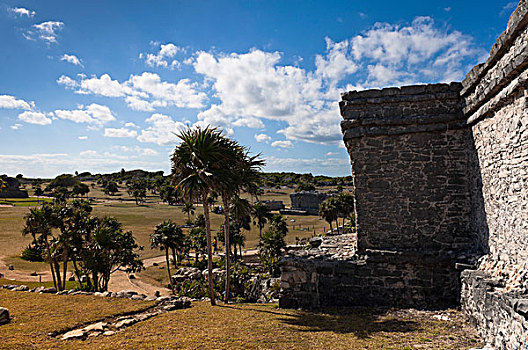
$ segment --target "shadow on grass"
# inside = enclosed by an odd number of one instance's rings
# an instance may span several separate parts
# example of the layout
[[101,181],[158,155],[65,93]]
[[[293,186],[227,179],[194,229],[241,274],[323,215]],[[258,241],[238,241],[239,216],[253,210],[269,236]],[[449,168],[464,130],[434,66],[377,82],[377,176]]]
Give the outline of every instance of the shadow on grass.
[[292,329],[298,332],[330,332],[340,334],[345,334],[352,333],[359,338],[368,338],[377,333],[385,332],[390,333],[403,333],[414,332],[422,329],[422,325],[415,321],[404,319],[400,319],[394,316],[389,315],[386,309],[346,308],[321,310],[316,312],[284,310],[278,309],[276,311],[257,308],[241,308],[228,306],[237,309],[242,309],[271,314],[278,317],[279,321],[292,327]]

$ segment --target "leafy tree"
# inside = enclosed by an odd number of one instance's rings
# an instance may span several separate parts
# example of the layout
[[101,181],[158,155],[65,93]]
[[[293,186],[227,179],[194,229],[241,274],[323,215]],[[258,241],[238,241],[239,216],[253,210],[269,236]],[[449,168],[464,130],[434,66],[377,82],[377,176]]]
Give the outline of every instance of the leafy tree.
[[143,265],[139,257],[138,250],[143,249],[137,243],[131,231],[123,231],[121,223],[116,219],[112,217],[99,218],[95,217],[91,219],[92,229],[89,235],[86,236],[83,242],[83,248],[80,253],[82,269],[91,274],[92,278],[88,280],[88,288],[97,291],[106,291],[108,287],[108,283],[112,274],[119,269],[123,269],[128,273],[137,272],[143,270]]
[[332,198],[328,198],[321,203],[319,209],[319,214],[323,219],[329,223],[330,228],[330,232],[333,232],[332,223],[335,220],[337,224],[337,221],[339,213],[339,208],[338,203],[334,197],[330,197]]
[[353,214],[355,209],[354,198],[352,194],[348,192],[342,192],[337,196],[338,212],[338,216],[342,218],[343,218],[343,227],[345,227],[345,219],[349,217]]
[[39,203],[39,197],[43,195],[44,193],[41,187],[39,186],[41,185],[37,185],[35,188],[34,195],[37,196],[37,203]]
[[193,206],[192,202],[185,202],[183,207],[181,209],[182,212],[187,215],[188,219],[188,222],[191,222],[191,220],[190,216],[193,215],[194,217],[195,209],[197,209]]
[[22,231],[23,236],[29,234],[33,237],[33,241],[42,240],[46,248],[46,254],[53,280],[54,286],[59,291],[59,285],[56,277],[55,268],[56,264],[51,253],[51,248],[50,239],[52,239],[52,228],[54,227],[55,219],[52,204],[44,203],[41,207],[31,208],[28,214],[25,215],[25,225]]
[[285,238],[288,231],[286,222],[282,215],[277,214],[273,216],[268,230],[264,234],[259,244],[259,257],[266,270],[272,275],[277,275],[279,272],[278,266],[282,254],[282,250],[286,247]]
[[197,215],[193,223],[196,226],[201,228],[205,228],[206,224],[204,215],[202,214],[198,214],[200,215]]
[[169,280],[172,291],[173,289],[172,276],[170,271],[169,250],[172,250],[174,261],[176,265],[176,256],[175,251],[183,249],[184,241],[184,236],[182,230],[175,223],[170,220],[167,220],[157,225],[154,231],[150,236],[151,244],[151,248],[158,248],[165,251],[165,255],[166,259],[167,269],[169,276]]
[[197,228],[192,228],[189,232],[190,245],[191,249],[193,249],[195,253],[195,260],[197,266],[198,264],[200,255],[207,255],[207,236],[205,228],[199,227],[195,227]]
[[108,195],[115,195],[119,190],[117,183],[114,181],[108,181],[105,186],[104,189],[104,193]]
[[256,223],[259,229],[259,238],[262,238],[262,231],[265,225],[269,219],[271,219],[272,215],[268,207],[265,203],[259,202],[258,202],[254,204],[252,214],[253,218],[257,220],[257,222]]
[[134,178],[133,180],[127,183],[128,191],[129,194],[135,199],[136,205],[140,205],[138,204],[143,201],[146,197],[147,185],[147,181],[143,178]]
[[179,192],[175,185],[173,186],[169,184],[167,184],[160,187],[159,190],[160,199],[164,202],[168,202],[168,205],[173,205],[179,202]]
[[80,195],[81,196],[87,195],[90,191],[90,190],[89,186],[81,182],[79,182],[74,185],[72,190],[72,194],[78,196]]
[[308,191],[315,191],[316,189],[314,185],[310,183],[304,182],[300,182],[297,187],[296,186],[295,192]]

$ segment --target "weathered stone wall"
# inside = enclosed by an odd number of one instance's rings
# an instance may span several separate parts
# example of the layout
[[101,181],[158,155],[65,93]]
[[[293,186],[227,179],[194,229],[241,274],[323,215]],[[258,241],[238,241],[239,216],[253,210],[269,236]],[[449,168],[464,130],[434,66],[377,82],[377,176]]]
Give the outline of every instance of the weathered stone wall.
[[477,327],[483,338],[497,349],[502,349],[515,350],[528,348],[528,296],[512,292],[505,292],[503,284],[499,281],[490,277],[486,272],[467,270],[462,272],[462,291],[461,295],[462,307],[471,320]]
[[467,271],[462,274],[463,288],[461,299],[463,308],[476,324],[485,340],[499,349],[520,349],[528,348],[528,147],[528,2],[523,0],[511,17],[506,31],[501,35],[492,49],[487,62],[474,68],[467,76],[463,83],[464,87],[461,92],[464,103],[463,109],[470,127],[472,142],[469,146],[472,150],[471,168],[472,184],[471,188],[473,223],[486,254],[480,261],[477,271]]
[[358,250],[373,249],[417,251],[425,252],[466,251],[473,247],[475,238],[471,233],[471,209],[467,144],[469,139],[469,131],[464,127],[460,96],[461,84],[452,83],[394,88],[345,93],[340,105],[343,118],[342,126],[345,144],[350,154],[355,191]]
[[320,204],[329,196],[325,193],[323,193],[312,191],[303,191],[290,194],[291,206],[292,210],[298,210],[305,211],[310,214],[318,215]]

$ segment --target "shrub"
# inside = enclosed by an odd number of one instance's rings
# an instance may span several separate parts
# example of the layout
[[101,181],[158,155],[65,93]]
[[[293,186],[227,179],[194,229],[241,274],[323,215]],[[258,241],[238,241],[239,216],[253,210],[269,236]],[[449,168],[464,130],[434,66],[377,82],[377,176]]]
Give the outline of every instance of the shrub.
[[29,246],[22,251],[21,256],[22,259],[27,261],[34,262],[40,262],[44,261],[43,254],[43,247],[39,245],[32,245],[30,244]]

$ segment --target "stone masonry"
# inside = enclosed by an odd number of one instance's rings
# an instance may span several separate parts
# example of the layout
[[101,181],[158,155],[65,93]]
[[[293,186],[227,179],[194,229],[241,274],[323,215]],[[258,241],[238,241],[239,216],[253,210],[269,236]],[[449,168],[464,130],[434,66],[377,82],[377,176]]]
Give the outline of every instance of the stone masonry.
[[309,308],[336,305],[358,306],[369,305],[405,306],[434,308],[461,304],[486,341],[498,349],[528,349],[528,0],[521,0],[506,29],[492,49],[488,60],[472,69],[462,83],[422,85],[344,93],[340,103],[344,141],[350,154],[356,209],[357,238],[332,238],[333,242],[305,251],[292,252],[282,260],[281,306]]

